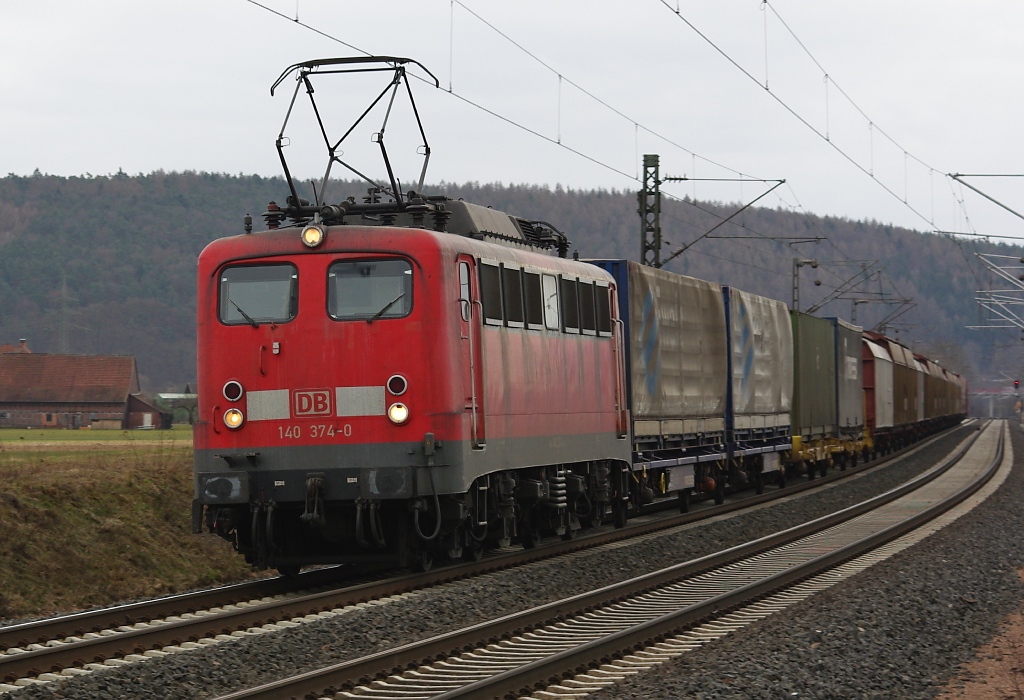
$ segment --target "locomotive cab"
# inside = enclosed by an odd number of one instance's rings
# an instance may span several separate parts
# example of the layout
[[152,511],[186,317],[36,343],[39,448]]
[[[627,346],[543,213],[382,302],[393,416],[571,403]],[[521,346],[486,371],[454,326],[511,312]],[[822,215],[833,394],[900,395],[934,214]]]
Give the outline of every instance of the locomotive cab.
[[[320,225],[314,247],[299,226],[217,240],[199,256],[199,418],[195,428],[194,529],[206,528],[232,541],[251,563],[292,572],[307,564],[384,560],[424,567],[437,554],[478,556],[487,542],[500,545],[518,536],[533,545],[543,531],[565,535],[580,527],[580,514],[599,522],[610,499],[608,484],[613,458],[628,459],[621,381],[611,329],[613,290],[598,268],[537,252],[510,216],[450,199],[444,203],[444,226],[476,235],[424,230],[411,215],[396,215],[383,225]],[[550,290],[545,324],[541,295]],[[574,328],[585,315],[592,331]]]

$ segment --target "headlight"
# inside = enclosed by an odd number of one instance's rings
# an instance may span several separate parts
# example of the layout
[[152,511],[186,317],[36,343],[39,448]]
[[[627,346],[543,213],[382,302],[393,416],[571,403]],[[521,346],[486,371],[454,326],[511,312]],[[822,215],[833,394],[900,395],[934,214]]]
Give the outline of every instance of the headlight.
[[409,417],[409,409],[404,403],[393,403],[388,409],[387,413],[390,420],[396,425],[400,425],[406,422]]
[[228,428],[233,430],[241,427],[244,421],[244,417],[240,409],[232,408],[225,411],[223,418],[225,424]]
[[309,225],[302,230],[301,237],[303,243],[310,248],[314,248],[323,242],[325,235],[324,229],[317,225]]

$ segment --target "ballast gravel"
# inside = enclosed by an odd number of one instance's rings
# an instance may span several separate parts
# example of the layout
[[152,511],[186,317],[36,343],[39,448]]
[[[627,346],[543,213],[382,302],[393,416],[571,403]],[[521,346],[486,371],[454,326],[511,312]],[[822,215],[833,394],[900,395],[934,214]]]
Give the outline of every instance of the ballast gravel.
[[[666,698],[926,698],[994,632],[1000,619],[1024,599],[1024,586],[1013,569],[1024,562],[1024,509],[1019,506],[1024,477],[1017,468],[1005,485],[978,510],[895,558],[801,604],[593,697]],[[810,520],[890,489],[936,463],[974,428],[961,429],[893,466],[768,507],[694,526],[669,536],[648,538],[626,547],[598,549],[451,584],[285,630],[245,638],[11,693],[10,699],[208,698],[381,650],[592,589],[710,553]],[[1014,448],[1019,462],[1024,453],[1024,439],[1014,430]]]

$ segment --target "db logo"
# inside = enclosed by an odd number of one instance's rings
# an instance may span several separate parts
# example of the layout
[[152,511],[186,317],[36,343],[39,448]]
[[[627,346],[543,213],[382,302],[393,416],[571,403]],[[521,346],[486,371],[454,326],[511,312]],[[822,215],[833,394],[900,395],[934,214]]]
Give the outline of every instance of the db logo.
[[322,389],[317,390],[298,390],[293,392],[293,414],[296,416],[328,416],[332,415],[331,404],[331,394],[330,390]]

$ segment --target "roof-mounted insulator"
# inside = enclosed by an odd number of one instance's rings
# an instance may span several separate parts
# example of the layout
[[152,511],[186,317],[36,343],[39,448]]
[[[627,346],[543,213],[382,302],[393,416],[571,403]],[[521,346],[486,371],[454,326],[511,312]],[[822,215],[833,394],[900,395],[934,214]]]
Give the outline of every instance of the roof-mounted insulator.
[[245,234],[251,234],[252,230],[252,219],[251,215],[247,213],[244,218],[244,230]]
[[445,204],[437,203],[432,213],[434,221],[434,230],[440,232],[445,232],[447,229],[447,223],[453,214],[443,205]]
[[262,214],[269,230],[279,229],[281,222],[287,217],[280,209],[276,202],[272,201],[268,203],[268,210]]
[[429,207],[421,201],[420,202],[408,205],[405,210],[410,216],[411,214],[413,226],[417,228],[423,228],[426,213],[429,211]]

